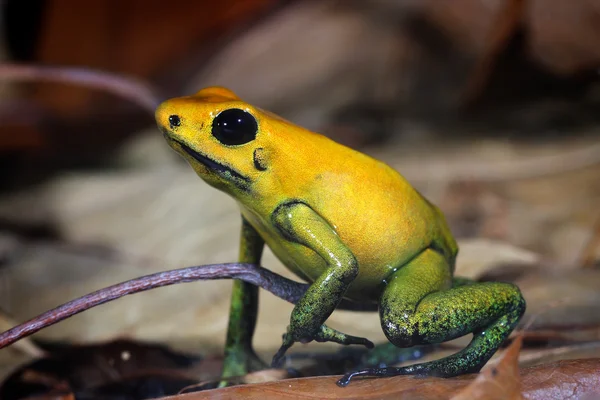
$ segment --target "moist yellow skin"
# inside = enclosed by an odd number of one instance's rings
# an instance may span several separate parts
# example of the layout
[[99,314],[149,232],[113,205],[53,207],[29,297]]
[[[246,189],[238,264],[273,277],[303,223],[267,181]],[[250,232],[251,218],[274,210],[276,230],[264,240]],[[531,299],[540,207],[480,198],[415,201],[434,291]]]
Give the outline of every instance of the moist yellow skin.
[[[264,243],[268,245],[285,266],[312,285],[294,309],[282,347],[274,359],[275,364],[295,341],[334,341],[346,344],[371,344],[365,339],[352,337],[325,327],[324,322],[343,297],[358,302],[379,303],[383,329],[392,343],[402,347],[422,343],[447,340],[469,333],[489,329],[501,318],[509,315],[492,346],[472,343],[479,351],[476,363],[466,362],[466,355],[438,364],[418,364],[426,367],[397,373],[431,373],[446,376],[477,370],[483,365],[514,327],[524,309],[524,302],[518,290],[513,285],[493,284],[453,285],[453,272],[458,248],[441,212],[424,198],[397,172],[381,162],[244,102],[228,89],[215,87],[202,90],[193,96],[171,99],[160,105],[156,112],[157,122],[170,146],[182,155],[204,181],[234,198],[238,202],[243,221],[239,261],[259,263]],[[254,328],[257,297],[256,289],[236,281],[233,294],[224,373],[225,377],[240,374],[260,365],[250,346]],[[250,113],[256,122],[255,137],[243,144],[225,144],[214,135],[213,121],[223,112],[232,108]],[[430,332],[423,331],[424,322],[443,312],[452,314]],[[426,297],[438,295],[437,299],[424,314],[419,308],[421,303],[427,305]],[[478,309],[473,310],[468,298],[470,292],[482,302]],[[478,318],[467,318],[469,308]],[[436,304],[446,306],[447,310],[436,308]]]
[[[357,259],[360,266],[358,275],[344,296],[350,299],[362,301],[377,301],[382,288],[382,283],[392,272],[434,241],[438,241],[450,257],[457,253],[457,247],[440,212],[420,195],[400,174],[382,162],[337,143],[322,135],[311,132],[241,101],[232,93],[223,89],[200,92],[194,96],[175,99],[164,103],[157,111],[158,120],[166,120],[169,115],[176,114],[182,117],[182,126],[175,131],[176,137],[195,149],[221,163],[232,167],[251,181],[251,191],[245,192],[214,177],[206,167],[184,153],[186,159],[198,174],[210,184],[228,193],[238,201],[242,214],[265,240],[267,244],[284,264],[301,277],[313,282],[327,267],[327,263],[314,252],[304,246],[284,240],[271,222],[271,215],[278,205],[291,199],[297,199],[307,204],[328,222]],[[211,135],[211,121],[222,109],[239,108],[249,111],[258,120],[259,132],[251,146],[225,147]],[[259,171],[254,167],[253,153],[256,148],[262,149],[267,171]],[[178,145],[171,141],[174,148],[178,151]]]

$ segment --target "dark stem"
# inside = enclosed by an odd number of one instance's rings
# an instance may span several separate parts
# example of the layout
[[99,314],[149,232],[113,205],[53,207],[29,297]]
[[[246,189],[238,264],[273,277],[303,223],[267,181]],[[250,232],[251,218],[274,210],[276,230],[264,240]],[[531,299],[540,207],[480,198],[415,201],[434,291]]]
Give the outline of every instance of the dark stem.
[[[91,308],[128,295],[178,283],[186,283],[201,280],[238,279],[265,289],[280,298],[294,304],[302,297],[309,285],[291,280],[254,264],[238,263],[225,263],[190,267],[157,273],[140,277],[104,288],[61,305],[27,321],[5,332],[0,335],[0,349],[5,347],[44,328]],[[337,308],[358,311],[375,311],[377,306],[370,304],[361,304],[343,300]]]
[[73,67],[45,66],[33,65],[0,63],[0,80],[21,81],[50,81],[76,84],[105,91],[134,102],[152,114],[160,102],[160,99],[155,90],[143,81],[135,78],[89,69]]

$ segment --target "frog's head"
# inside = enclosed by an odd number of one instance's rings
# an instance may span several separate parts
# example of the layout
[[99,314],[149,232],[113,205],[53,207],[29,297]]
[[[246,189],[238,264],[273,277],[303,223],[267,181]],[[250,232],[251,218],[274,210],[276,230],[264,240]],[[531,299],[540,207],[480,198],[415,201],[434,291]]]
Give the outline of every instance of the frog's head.
[[158,125],[171,147],[185,158],[199,176],[209,184],[232,194],[238,198],[242,195],[251,191],[253,184],[260,174],[268,169],[268,162],[265,156],[264,146],[260,144],[268,139],[261,133],[261,119],[264,112],[240,100],[233,92],[221,87],[212,87],[204,89],[192,96],[171,99],[164,102],[157,108],[155,116]]

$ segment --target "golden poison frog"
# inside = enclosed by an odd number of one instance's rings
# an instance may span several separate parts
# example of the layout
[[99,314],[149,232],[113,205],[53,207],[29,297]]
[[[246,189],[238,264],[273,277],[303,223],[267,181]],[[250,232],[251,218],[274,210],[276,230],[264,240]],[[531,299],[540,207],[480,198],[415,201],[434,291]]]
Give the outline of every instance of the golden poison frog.
[[[458,248],[441,211],[428,201],[397,172],[383,163],[245,102],[225,88],[211,86],[191,96],[171,99],[161,103],[156,112],[156,120],[170,146],[184,158],[204,181],[234,198],[239,206],[242,220],[239,262],[259,264],[265,243],[286,267],[311,284],[295,306],[281,346],[273,359],[273,366],[279,365],[286,351],[296,342],[324,341],[373,347],[370,341],[332,329],[324,323],[343,299],[373,305],[379,310],[382,329],[390,342],[401,348],[417,345],[439,343],[472,333],[472,341],[460,352],[441,359],[399,368],[373,368],[349,373],[337,383],[344,387],[354,376],[428,375],[446,377],[479,371],[514,329],[525,310],[525,302],[518,288],[508,283],[477,283],[453,276]],[[258,288],[250,284],[235,280],[232,294],[223,377],[237,376],[265,367],[251,347],[257,314]]]

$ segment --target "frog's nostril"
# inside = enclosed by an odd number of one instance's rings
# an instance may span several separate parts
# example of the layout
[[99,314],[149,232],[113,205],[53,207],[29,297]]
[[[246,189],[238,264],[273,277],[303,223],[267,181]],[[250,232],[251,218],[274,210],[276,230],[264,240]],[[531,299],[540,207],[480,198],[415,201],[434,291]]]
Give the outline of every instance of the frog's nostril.
[[179,116],[177,115],[170,115],[168,119],[171,128],[180,126],[181,122],[181,120]]

